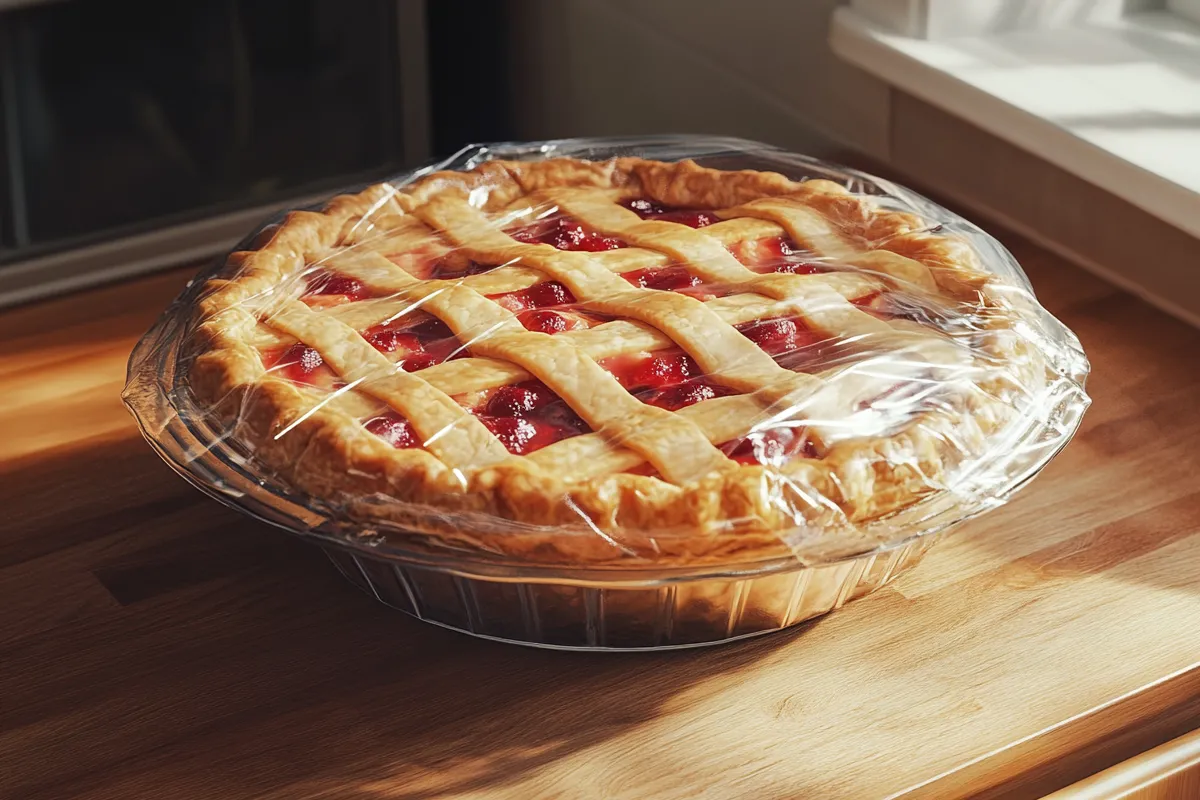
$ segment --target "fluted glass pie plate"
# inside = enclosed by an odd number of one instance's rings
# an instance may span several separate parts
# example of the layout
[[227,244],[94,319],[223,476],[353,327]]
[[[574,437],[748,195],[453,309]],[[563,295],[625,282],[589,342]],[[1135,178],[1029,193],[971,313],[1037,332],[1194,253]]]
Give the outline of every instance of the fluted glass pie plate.
[[[486,638],[555,648],[609,650],[656,649],[710,644],[782,629],[831,611],[884,585],[915,565],[931,545],[963,521],[1000,505],[1036,475],[1071,438],[1088,403],[1084,388],[1088,365],[1075,337],[1035,303],[1029,303],[1029,329],[1048,365],[1050,378],[1021,418],[998,435],[987,460],[955,474],[953,489],[855,527],[853,535],[798,549],[791,555],[688,566],[661,566],[643,560],[602,564],[541,563],[407,535],[396,523],[350,517],[325,498],[310,496],[266,469],[197,402],[188,379],[191,357],[186,342],[206,278],[221,272],[219,264],[201,274],[168,309],[132,353],[124,398],[147,440],[168,465],[202,491],[230,507],[318,544],[351,582],[380,601],[432,623]],[[562,156],[591,160],[630,155],[667,162],[688,158],[721,169],[771,170],[795,179],[819,178],[835,182],[888,208],[905,210],[970,244],[985,268],[1022,296],[1032,297],[1031,286],[1011,255],[994,239],[952,213],[911,192],[871,176],[751,142],[695,136],[619,140],[574,140],[473,146],[440,163],[390,180],[398,187],[436,169],[464,170],[493,159],[536,160]],[[433,508],[425,511],[443,527],[466,522]]]

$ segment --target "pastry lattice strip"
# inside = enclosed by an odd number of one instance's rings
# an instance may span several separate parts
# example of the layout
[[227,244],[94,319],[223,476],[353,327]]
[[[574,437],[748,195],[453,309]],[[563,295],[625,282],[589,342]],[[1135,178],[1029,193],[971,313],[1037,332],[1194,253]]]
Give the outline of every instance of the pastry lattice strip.
[[[420,302],[476,351],[518,366],[508,377],[520,379],[522,372],[537,375],[601,433],[570,438],[528,456],[536,462],[576,461],[583,451],[598,457],[612,447],[632,449],[636,455],[596,461],[625,462],[645,457],[669,480],[682,483],[730,463],[709,443],[738,436],[710,423],[699,428],[687,418],[705,416],[707,406],[744,420],[762,416],[762,406],[794,404],[818,393],[829,383],[815,376],[787,371],[703,303],[682,295],[632,287],[595,257],[515,242],[467,203],[441,197],[413,212],[451,239],[452,244],[487,264],[519,260],[525,267],[501,267],[507,281],[534,270],[536,281],[546,277],[562,281],[580,301],[599,310],[640,319],[668,336],[650,334],[657,344],[675,342],[692,355],[712,378],[755,396],[713,399],[675,414],[640,403],[595,363],[586,343],[562,333],[554,338],[526,331],[512,314],[469,287],[492,273],[459,282],[421,282],[381,257],[363,272],[355,269],[364,259],[331,259],[331,266],[403,296],[401,303]],[[564,190],[545,197],[597,229],[618,235],[632,244],[666,249],[635,259],[625,253],[620,265],[636,268],[681,259],[707,280],[776,299],[820,328],[859,334],[912,336],[851,306],[841,295],[822,284],[851,276],[760,275],[738,262],[709,234],[672,223],[644,221],[612,201],[611,192]],[[377,373],[397,373],[390,361],[344,324],[296,303],[267,321],[322,353],[340,375],[408,417],[431,451],[451,467],[470,468],[495,463],[497,442],[484,443],[488,431],[466,411],[455,420],[450,397],[414,373],[398,381]],[[768,216],[776,223],[757,230],[776,232],[781,225],[794,238],[811,246],[817,238],[846,258],[846,245],[822,230],[805,209],[776,201],[743,208]],[[350,358],[338,351],[341,338],[351,339]],[[456,435],[435,433],[447,427],[465,429]],[[327,325],[337,335],[321,335]],[[731,217],[737,209],[717,213]],[[436,420],[426,409],[438,409]]]

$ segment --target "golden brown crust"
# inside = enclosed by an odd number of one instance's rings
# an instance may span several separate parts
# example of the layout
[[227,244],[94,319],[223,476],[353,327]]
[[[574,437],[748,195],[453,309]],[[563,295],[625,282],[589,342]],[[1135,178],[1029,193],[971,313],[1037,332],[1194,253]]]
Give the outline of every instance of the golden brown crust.
[[[796,530],[839,530],[898,511],[938,492],[938,479],[963,461],[985,453],[990,436],[1018,416],[1005,384],[1042,380],[1041,363],[1007,332],[1013,320],[1001,302],[986,298],[996,335],[971,355],[1009,365],[971,386],[944,409],[924,412],[889,434],[830,443],[821,459],[795,459],[778,468],[732,465],[681,485],[623,471],[579,479],[537,466],[535,458],[512,458],[471,470],[453,469],[424,449],[396,449],[366,431],[343,397],[334,402],[264,372],[260,351],[246,340],[266,308],[279,312],[278,286],[337,247],[441,206],[498,212],[531,193],[576,189],[603,189],[677,206],[743,210],[730,214],[806,237],[813,213],[849,247],[874,258],[869,268],[896,276],[915,266],[930,278],[927,289],[949,298],[976,297],[989,284],[968,246],[932,233],[913,215],[872,208],[869,202],[827,181],[795,182],[774,173],[717,171],[690,162],[668,163],[623,158],[600,162],[554,159],[535,162],[488,162],[468,172],[436,172],[400,189],[384,184],[332,200],[322,212],[292,212],[251,251],[232,254],[224,277],[212,280],[200,306],[200,323],[192,343],[196,357],[188,376],[196,401],[209,408],[266,471],[364,525],[387,520],[433,542],[558,563],[604,563],[641,556],[660,564],[751,560],[788,554]],[[547,253],[540,270],[584,263]],[[705,432],[716,424],[687,408],[682,416]],[[792,386],[777,390],[780,403],[799,390]],[[901,256],[897,267],[879,254]],[[309,324],[299,308],[297,324]]]

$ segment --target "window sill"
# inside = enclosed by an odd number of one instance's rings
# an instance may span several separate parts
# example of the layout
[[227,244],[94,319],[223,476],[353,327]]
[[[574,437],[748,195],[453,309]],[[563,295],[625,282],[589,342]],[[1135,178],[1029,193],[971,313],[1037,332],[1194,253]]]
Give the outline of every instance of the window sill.
[[941,40],[923,40],[890,33],[845,6],[836,11],[830,44],[839,56],[905,92],[945,110],[1121,198],[1195,237],[1200,239],[1200,26],[1168,12],[1135,13],[1118,21]]

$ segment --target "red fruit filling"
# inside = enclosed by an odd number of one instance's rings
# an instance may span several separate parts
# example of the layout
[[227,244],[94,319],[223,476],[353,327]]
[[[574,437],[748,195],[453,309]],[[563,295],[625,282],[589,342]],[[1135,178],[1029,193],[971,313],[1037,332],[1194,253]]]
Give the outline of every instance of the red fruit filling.
[[484,407],[484,411],[487,415],[501,417],[522,417],[527,416],[538,408],[544,407],[555,400],[555,396],[543,385],[536,381],[501,387],[494,392]]
[[752,433],[741,439],[732,441],[719,446],[729,458],[744,464],[761,464],[771,466],[778,466],[794,457],[815,458],[819,455],[814,444],[803,428],[788,428],[780,427]]
[[699,209],[673,208],[644,199],[627,200],[623,205],[645,220],[661,220],[686,225],[693,228],[702,228],[720,221],[718,217],[711,211]]
[[700,376],[700,368],[688,355],[678,348],[672,348],[648,354],[635,354],[615,356],[599,362],[602,367],[614,375],[624,388],[631,391],[646,389],[659,390],[687,382],[691,378]]
[[533,310],[520,314],[519,319],[527,330],[550,334],[560,333],[569,329],[571,325],[564,316],[553,311]]
[[384,326],[378,326],[365,332],[364,337],[379,351],[385,353],[394,353],[398,351],[406,353],[423,351],[423,346],[414,334],[401,330]]
[[473,412],[510,452],[519,455],[530,453],[555,442],[588,432],[589,428],[564,401],[541,382],[535,380],[497,388],[484,404]]
[[402,358],[397,363],[405,372],[414,372],[434,366],[443,362],[451,357],[452,349],[447,348],[449,352],[436,354],[428,352],[421,352],[409,354]]
[[514,313],[518,313],[526,310],[567,305],[575,303],[575,299],[570,290],[561,283],[556,281],[545,281],[517,291],[488,295],[488,297]]
[[431,317],[413,325],[409,330],[424,343],[434,342],[454,337],[453,333],[445,323],[436,317]]
[[729,395],[733,392],[702,377],[700,367],[681,349],[673,348],[648,354],[621,355],[602,360],[599,364],[615,376],[621,385],[645,403],[674,411],[713,398]]
[[684,266],[671,266],[659,268],[648,268],[622,273],[622,277],[631,284],[638,287],[664,291],[685,291],[699,286],[703,283],[700,278],[690,273]]
[[385,440],[394,447],[402,449],[417,447],[420,443],[416,434],[408,421],[391,411],[383,415],[367,420],[364,424],[367,430]]
[[626,246],[620,239],[602,234],[566,216],[559,215],[541,220],[509,232],[512,238],[527,244],[549,244],[560,250],[575,251],[598,252],[622,248]]
[[645,403],[672,411],[676,411],[703,401],[732,394],[731,390],[725,387],[708,382],[703,379],[699,379],[661,390],[637,394]]
[[574,296],[564,285],[556,281],[549,281],[536,284],[525,290],[533,307],[538,308],[570,304],[575,302]]
[[828,338],[808,328],[802,320],[791,318],[773,318],[775,319],[757,320],[737,325],[737,330],[760,346],[764,351],[773,356],[780,356],[798,349],[814,345]]
[[448,359],[466,355],[459,341],[442,321],[432,318],[414,325],[408,319],[402,318],[390,323],[375,326],[362,333],[364,338],[382,353],[396,356],[395,363],[405,371],[412,372],[442,363]]
[[544,434],[534,423],[524,418],[516,417],[481,417],[481,421],[512,454],[521,455],[531,452],[553,442],[553,438]]
[[882,293],[878,292],[872,292],[872,293],[853,299],[852,304],[869,313],[876,315],[880,314],[883,298]]
[[350,300],[360,300],[369,296],[369,292],[364,284],[360,280],[325,269],[321,268],[312,271],[306,277],[306,286],[305,297],[320,296],[331,296],[344,297]]
[[319,352],[300,341],[288,347],[271,353],[264,354],[264,362],[267,368],[294,382],[314,385],[324,378],[333,378],[333,373],[325,363]]
[[737,243],[729,248],[731,253],[746,266],[760,273],[813,274],[827,270],[820,263],[809,261],[812,256],[797,245],[789,238],[781,236]]

